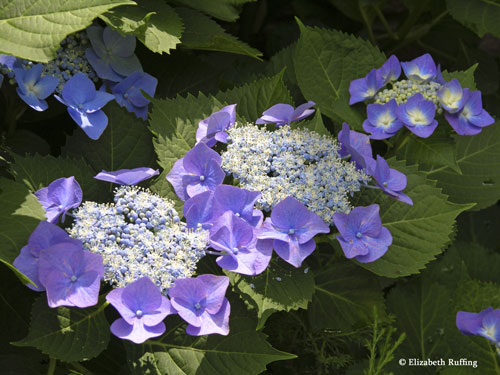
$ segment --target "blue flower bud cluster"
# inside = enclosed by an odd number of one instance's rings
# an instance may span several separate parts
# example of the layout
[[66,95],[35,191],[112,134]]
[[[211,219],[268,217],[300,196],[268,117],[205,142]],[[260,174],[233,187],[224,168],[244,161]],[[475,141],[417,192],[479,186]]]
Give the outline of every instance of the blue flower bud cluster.
[[305,205],[329,224],[332,224],[332,217],[335,212],[349,212],[352,208],[347,198],[360,190],[360,185],[368,182],[370,178],[361,170],[356,169],[355,164],[341,159],[338,153],[339,146],[336,140],[330,137],[320,135],[307,129],[292,129],[288,124],[272,131],[249,123],[245,125],[236,125],[228,130],[229,136],[227,150],[221,153],[223,170],[239,181],[239,186],[248,190],[261,192],[262,196],[257,202],[256,207],[268,212],[277,204],[290,195]]
[[415,94],[420,93],[427,100],[432,101],[435,105],[439,114],[443,112],[436,92],[441,88],[441,84],[437,82],[425,82],[423,83],[410,80],[401,80],[392,83],[392,88],[385,89],[376,94],[374,98],[374,104],[384,104],[388,102],[392,99],[395,99],[398,105],[404,103]]
[[87,249],[102,256],[105,270],[104,279],[116,287],[123,287],[145,276],[149,277],[165,294],[176,279],[190,277],[195,273],[197,263],[205,254],[208,243],[208,231],[201,229],[188,229],[180,219],[172,201],[159,197],[148,190],[133,186],[121,186],[115,190],[114,204],[103,204],[87,201],[74,212],[75,221],[73,227],[68,231],[72,237],[81,240]]

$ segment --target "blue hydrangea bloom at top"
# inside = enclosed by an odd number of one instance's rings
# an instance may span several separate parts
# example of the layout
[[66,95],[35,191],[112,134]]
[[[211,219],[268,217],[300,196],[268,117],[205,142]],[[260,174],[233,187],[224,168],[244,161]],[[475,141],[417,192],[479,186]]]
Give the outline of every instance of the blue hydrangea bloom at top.
[[459,111],[452,113],[445,113],[445,117],[457,133],[461,135],[474,135],[480,133],[483,127],[491,125],[495,121],[491,115],[483,109],[482,105],[481,94],[479,91],[469,91],[469,89],[463,89],[463,106]]
[[196,134],[196,139],[198,143],[201,142],[205,143],[209,147],[213,147],[218,142],[226,143],[228,138],[227,129],[234,125],[236,118],[236,104],[232,104],[224,107],[203,120],[199,122]]
[[456,324],[461,333],[468,336],[475,335],[479,335],[486,338],[496,344],[500,344],[500,309],[495,309],[489,307],[478,313],[473,313],[461,311],[457,312],[456,319]]
[[45,99],[54,92],[59,82],[57,78],[49,76],[42,76],[43,68],[41,64],[36,64],[30,69],[14,69],[16,80],[18,85],[17,92],[21,99],[32,108],[38,111],[43,111],[47,109],[48,105]]
[[354,258],[360,262],[365,263],[375,261],[384,255],[392,243],[392,236],[388,229],[382,225],[379,213],[379,207],[376,203],[367,207],[355,207],[349,214],[339,213],[335,213],[333,217],[334,222],[337,229],[340,233],[336,238],[339,242],[347,258]]
[[[440,66],[437,66],[429,54],[425,54],[408,62],[400,62],[393,54],[380,69],[374,69],[365,77],[351,81],[349,90],[351,95],[350,104],[371,100],[373,104],[368,104],[368,120],[363,123],[363,129],[371,134],[371,139],[383,139],[391,137],[397,133],[402,123],[417,136],[425,138],[431,136],[438,124],[434,117],[444,113],[444,117],[456,132],[461,135],[473,135],[479,133],[483,127],[491,125],[495,120],[482,108],[480,91],[470,92],[468,88],[463,88],[455,78],[448,82],[443,79]],[[407,79],[398,80],[402,67]]]
[[275,206],[271,213],[270,217],[266,219],[263,225],[259,230],[257,236],[258,239],[273,239],[273,247],[276,252],[282,259],[296,267],[300,267],[304,259],[312,253],[316,246],[315,242],[312,237],[319,233],[329,233],[329,226],[316,214],[310,211],[301,203],[292,197],[288,197]]
[[287,125],[292,122],[301,120],[311,115],[316,110],[308,109],[316,104],[312,100],[299,106],[295,110],[290,104],[277,104],[271,107],[263,112],[263,116],[258,119],[255,123],[258,124],[268,124],[273,123],[277,126]]
[[186,153],[185,157],[177,160],[166,178],[172,185],[179,198],[184,201],[198,194],[208,190],[214,190],[217,186],[221,184],[225,176],[224,172],[221,168],[221,158],[219,154],[211,149],[204,143],[197,143],[190,151]]
[[151,168],[143,167],[132,169],[122,169],[115,171],[105,171],[103,170],[93,178],[100,180],[115,183],[121,185],[135,185],[143,181],[159,174],[159,171]]
[[14,260],[13,264],[16,268],[30,279],[36,286],[36,287],[31,284],[25,284],[31,289],[37,291],[44,291],[45,287],[41,283],[38,276],[38,271],[40,252],[44,249],[60,243],[71,243],[79,245],[80,241],[72,238],[62,229],[56,225],[45,221],[41,221],[29,237],[27,245],[22,248],[18,257]]
[[78,207],[81,203],[82,199],[82,191],[80,186],[73,176],[68,178],[60,178],[51,182],[48,186],[37,191],[35,194],[45,210],[48,221],[52,223],[57,223],[61,214],[64,222],[66,213],[71,209]]
[[169,292],[170,300],[172,305],[178,313],[188,324],[186,331],[189,335],[198,336],[213,334],[227,335],[229,332],[229,325],[230,305],[225,295],[226,290],[229,285],[229,278],[224,276],[206,275],[201,275],[195,278],[177,279],[174,285]]
[[156,90],[157,83],[158,83],[157,79],[146,73],[142,72],[134,72],[113,87],[112,92],[117,102],[120,106],[125,107],[129,112],[133,112],[136,116],[145,120],[147,119],[149,100],[145,98],[141,92],[141,90],[153,97]]
[[121,317],[113,322],[110,328],[112,333],[116,336],[122,339],[126,339],[138,344],[142,343],[150,338],[162,335],[167,330],[163,321],[168,315],[177,313],[172,307],[169,300],[161,294],[160,289],[147,277],[143,277],[131,283],[124,288],[118,288],[113,290],[106,296],[106,300],[112,304],[116,309],[120,313]]
[[114,99],[114,96],[102,91],[97,91],[93,82],[83,73],[79,73],[69,80],[65,85],[62,91],[62,97],[55,96],[59,101],[67,106],[68,112],[72,118],[90,138],[95,140],[99,138],[106,128],[108,121],[106,114],[101,110],[108,102]]
[[92,48],[86,49],[86,57],[100,78],[115,82],[119,82],[126,77],[137,71],[142,71],[142,67],[137,57],[134,53],[136,45],[136,39],[133,35],[123,36],[109,27],[103,28],[99,26],[91,26],[87,28],[87,33],[91,43]]
[[209,240],[207,231],[200,228],[188,229],[180,219],[172,201],[159,197],[148,190],[133,186],[121,186],[115,190],[114,204],[100,204],[88,201],[83,203],[79,209],[73,212],[75,220],[73,227],[69,231],[71,236],[82,241],[85,248],[102,256],[105,270],[104,280],[118,287],[123,287],[145,276],[149,277],[161,290],[164,295],[177,278],[190,277],[194,274],[198,261],[203,257]]
[[82,308],[92,306],[96,304],[99,296],[100,282],[103,277],[104,270],[101,256],[84,250],[81,241],[77,244],[73,243],[62,242],[44,249],[40,251],[39,268],[39,280],[46,290],[48,303],[49,307],[68,306],[74,306]]
[[272,253],[272,240],[258,240],[256,236],[258,230],[235,214],[231,211],[227,211],[216,220],[210,230],[210,246],[214,249],[220,251],[221,256],[216,259],[217,264],[222,268],[230,271],[247,275],[256,275],[262,273],[267,267],[271,259]]

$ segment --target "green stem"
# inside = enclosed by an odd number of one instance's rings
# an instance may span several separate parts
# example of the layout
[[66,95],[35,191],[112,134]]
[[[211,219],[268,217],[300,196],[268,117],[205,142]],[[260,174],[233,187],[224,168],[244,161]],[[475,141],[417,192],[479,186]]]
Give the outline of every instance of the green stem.
[[54,375],[54,373],[56,368],[56,364],[57,360],[51,357],[50,358],[49,365],[47,373],[47,375]]
[[376,45],[376,40],[373,31],[369,22],[368,16],[365,11],[364,7],[360,5],[359,8],[361,14],[364,22],[367,29],[368,35],[370,40],[372,44]]
[[375,11],[382,24],[390,37],[395,40],[399,40],[399,39],[398,35],[395,34],[388,23],[388,22],[383,13],[378,6],[374,6]]
[[89,370],[82,365],[78,362],[72,362],[71,361],[70,366],[84,375],[94,375],[94,373]]

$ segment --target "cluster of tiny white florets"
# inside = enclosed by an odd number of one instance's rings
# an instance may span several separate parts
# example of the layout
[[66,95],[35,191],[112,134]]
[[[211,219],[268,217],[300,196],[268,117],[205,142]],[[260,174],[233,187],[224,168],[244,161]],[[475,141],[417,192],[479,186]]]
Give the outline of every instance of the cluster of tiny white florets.
[[307,129],[291,129],[288,125],[280,127],[273,131],[251,124],[241,126],[237,125],[228,130],[229,138],[227,150],[221,153],[222,159],[222,167],[226,173],[239,180],[240,187],[253,191],[258,191],[263,194],[255,206],[268,212],[279,202],[289,196],[294,197],[324,219],[326,223],[332,224],[332,217],[335,212],[349,212],[351,208],[348,197],[360,189],[360,184],[370,179],[363,171],[356,169],[354,164],[341,159],[338,153],[339,146],[336,140],[330,137],[320,135]]
[[390,101],[391,99],[395,99],[398,105],[406,102],[410,98],[417,93],[422,94],[425,99],[433,102],[436,106],[436,108],[441,109],[439,105],[439,101],[437,97],[437,90],[442,86],[436,82],[419,83],[412,80],[400,80],[392,84],[392,88],[381,90],[375,97],[375,104],[384,104]]
[[123,287],[142,277],[147,276],[161,288],[164,294],[176,279],[192,276],[196,270],[196,264],[205,254],[208,243],[208,231],[200,229],[189,229],[180,220],[172,201],[159,197],[148,190],[132,186],[123,186],[116,189],[115,193],[114,204],[100,204],[93,202],[85,202],[74,214],[75,222],[69,232],[72,237],[81,240],[87,249],[102,256],[105,269],[105,280],[118,287]]

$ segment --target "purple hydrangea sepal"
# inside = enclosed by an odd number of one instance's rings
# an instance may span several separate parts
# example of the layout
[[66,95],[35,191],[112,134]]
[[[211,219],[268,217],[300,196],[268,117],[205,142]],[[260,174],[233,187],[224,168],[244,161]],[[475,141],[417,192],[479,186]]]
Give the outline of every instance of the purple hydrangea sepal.
[[495,122],[494,118],[489,113],[483,109],[481,95],[480,91],[470,91],[466,87],[463,91],[464,99],[464,104],[461,110],[453,114],[447,113],[445,111],[445,117],[456,132],[461,135],[474,135],[480,133],[483,127],[489,126]]
[[68,107],[67,110],[71,117],[82,129],[90,138],[94,140],[98,139],[105,129],[109,120],[101,109],[110,101],[114,99],[114,96],[103,91],[97,91],[93,82],[83,73],[78,73],[65,83],[63,88],[61,97],[55,95],[56,99]]
[[466,97],[462,88],[458,80],[454,79],[451,81],[446,83],[440,87],[436,94],[439,101],[442,107],[449,113],[455,113],[459,111],[463,108]]
[[22,100],[32,108],[38,111],[43,111],[47,109],[48,105],[45,99],[54,92],[59,82],[57,78],[50,76],[42,76],[43,68],[42,64],[36,64],[31,69],[19,68],[14,69],[17,85],[18,83],[17,93]]
[[273,248],[280,257],[297,268],[301,266],[303,260],[311,254],[315,248],[314,236],[319,233],[329,233],[329,226],[316,214],[308,210],[306,206],[292,197],[287,197],[274,207],[269,218],[267,218],[259,229],[257,236],[258,239],[273,239]]
[[419,137],[426,138],[432,135],[438,124],[438,122],[434,119],[436,111],[436,107],[433,102],[425,99],[422,94],[418,93],[410,98],[407,102],[400,105],[397,110],[398,117],[409,130]]
[[428,82],[434,79],[437,74],[437,70],[436,65],[430,54],[427,53],[408,62],[401,62],[401,65],[405,73],[406,77],[412,80],[423,83]]
[[101,255],[84,250],[82,244],[78,244],[63,242],[51,246],[40,251],[39,266],[39,277],[40,281],[46,290],[48,303],[49,307],[70,306],[74,306],[83,308],[95,305],[98,301],[100,282],[104,274],[104,268]]
[[143,167],[132,169],[122,169],[115,171],[107,171],[103,170],[94,177],[96,179],[113,183],[121,185],[135,185],[141,182],[159,174],[159,171],[151,168]]
[[350,155],[351,161],[355,162],[358,169],[366,169],[368,161],[373,159],[370,138],[366,135],[355,131],[351,131],[349,125],[344,122],[342,129],[338,134],[338,139],[340,143],[340,148],[338,152],[341,157],[346,157]]
[[378,259],[384,255],[392,243],[392,236],[388,229],[382,225],[379,213],[379,206],[376,204],[365,207],[356,207],[348,214],[336,212],[333,216],[333,220],[336,227],[340,234],[336,237],[340,244],[345,255],[349,259],[355,258],[358,261],[364,263],[372,262]]
[[376,161],[371,161],[367,172],[374,178],[377,184],[384,193],[402,202],[413,205],[413,202],[411,198],[402,192],[406,187],[407,183],[407,177],[402,173],[394,169],[389,168],[387,161],[378,154]]
[[394,98],[390,100],[390,101],[384,104],[369,104],[367,107],[367,119],[363,123],[363,128],[366,132],[371,133],[370,138],[379,140],[389,138],[395,135],[403,126],[403,124],[397,116],[397,110],[398,106]]
[[256,275],[262,273],[267,267],[270,261],[272,254],[272,240],[258,240],[256,237],[256,229],[231,211],[227,211],[216,220],[210,230],[210,247],[223,253],[216,261],[219,266],[230,271],[247,275]]
[[52,223],[57,223],[61,214],[64,222],[66,213],[71,209],[78,207],[82,201],[82,191],[80,186],[74,177],[74,176],[67,178],[60,178],[51,182],[48,186],[37,191],[35,194],[45,211],[45,215],[48,221]]
[[378,91],[383,85],[382,81],[377,80],[377,70],[374,68],[363,78],[358,79],[351,81],[349,88],[350,97],[349,104],[350,105],[370,99],[371,99],[376,95]]
[[166,328],[163,320],[169,315],[177,312],[173,309],[168,299],[162,295],[160,289],[147,277],[143,277],[122,288],[118,288],[113,290],[106,296],[106,300],[112,304],[122,317],[113,322],[111,326],[111,332],[116,336],[122,339],[126,339],[138,344],[142,343],[151,338],[160,336],[165,332]]
[[70,243],[76,245],[81,244],[80,241],[72,238],[62,229],[57,226],[46,221],[41,221],[29,237],[27,245],[22,248],[18,257],[14,260],[13,264],[16,268],[30,279],[37,287],[31,284],[26,284],[26,286],[35,291],[44,291],[45,289],[41,283],[38,276],[38,268],[40,253],[41,250],[60,243]]
[[256,119],[256,124],[270,124],[274,123],[277,126],[281,126],[289,124],[292,122],[301,120],[311,115],[315,110],[310,108],[316,104],[312,100],[299,106],[295,110],[292,105],[286,104],[277,104],[264,111],[262,116],[257,120]]
[[387,83],[395,81],[400,77],[401,73],[401,67],[400,63],[398,59],[395,55],[391,55],[388,59],[382,66],[382,67],[376,70],[376,77],[378,82],[381,82],[382,86],[385,86]]
[[198,336],[213,334],[227,335],[229,332],[229,324],[230,306],[229,301],[224,297],[229,283],[229,277],[210,275],[206,275],[201,275],[195,278],[182,278],[175,280],[174,286],[169,291],[170,300],[173,307],[177,312],[181,318],[185,320],[188,324],[186,331],[189,335]]
[[197,143],[190,151],[186,153],[185,157],[178,160],[174,165],[166,178],[172,185],[176,193],[181,200],[185,201],[189,198],[208,190],[213,190],[224,181],[225,174],[221,167],[222,160],[219,154],[211,149],[204,143]]
[[484,337],[496,344],[500,342],[500,309],[493,309],[491,306],[478,313],[472,313],[461,311],[457,312],[456,319],[456,324],[461,333],[467,336],[475,335],[479,335]]
[[224,107],[220,110],[212,114],[207,118],[199,122],[196,137],[197,143],[201,142],[205,143],[209,147],[213,147],[218,142],[226,143],[228,135],[226,130],[233,126],[236,120],[236,104],[232,104]]
[[100,78],[115,82],[119,82],[126,77],[137,71],[142,71],[142,67],[138,58],[134,53],[136,45],[136,38],[131,35],[123,36],[109,27],[103,28],[99,26],[91,26],[86,29],[92,48],[86,49],[86,55],[87,59]]
[[261,192],[252,191],[229,185],[220,185],[215,188],[214,195],[213,217],[217,218],[223,215],[228,210],[233,212],[236,216],[240,217],[254,227],[260,226],[263,220],[263,213],[259,210],[254,209],[254,205],[261,195]]
[[136,116],[145,120],[147,119],[148,111],[148,104],[151,102],[142,95],[141,90],[153,97],[155,93],[158,81],[155,77],[143,72],[134,72],[117,84],[113,86],[112,91],[117,103],[122,107],[126,107],[129,112],[133,112]]
[[207,191],[196,195],[189,199],[184,203],[183,210],[183,214],[186,220],[186,224],[188,228],[196,228],[200,226],[204,229],[209,229],[213,224],[212,220],[214,211],[213,209],[214,199],[214,191]]

